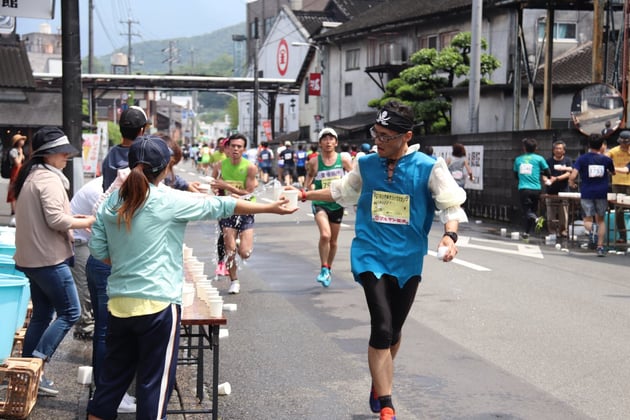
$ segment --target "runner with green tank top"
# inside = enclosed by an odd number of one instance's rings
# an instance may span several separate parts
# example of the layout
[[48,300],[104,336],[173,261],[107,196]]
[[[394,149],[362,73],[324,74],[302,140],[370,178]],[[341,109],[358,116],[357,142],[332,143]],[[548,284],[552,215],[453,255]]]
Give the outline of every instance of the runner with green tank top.
[[[318,156],[309,160],[307,164],[307,172],[305,183],[306,188],[315,190],[327,188],[331,181],[342,178],[345,172],[352,170],[352,160],[344,157],[336,152],[338,141],[337,133],[331,128],[324,128],[319,134],[319,144],[321,152]],[[320,234],[318,247],[321,265],[321,271],[315,280],[327,288],[330,284],[332,279],[331,274],[331,268],[337,249],[337,240],[344,213],[344,208],[333,202],[313,201],[312,209]]]
[[[253,193],[257,185],[257,169],[255,165],[242,157],[247,145],[246,137],[240,133],[230,136],[225,144],[225,150],[228,157],[217,166],[213,174],[214,180],[211,184],[213,191],[217,192],[222,191],[221,195],[238,196],[242,199],[254,200]],[[238,294],[240,290],[240,283],[237,276],[237,267],[235,258],[237,254],[244,260],[250,257],[253,249],[253,234],[254,215],[240,215],[222,219],[219,222],[224,238],[226,258],[225,265],[229,272],[231,283],[229,290],[229,294]],[[239,246],[235,245],[238,238],[240,242]]]

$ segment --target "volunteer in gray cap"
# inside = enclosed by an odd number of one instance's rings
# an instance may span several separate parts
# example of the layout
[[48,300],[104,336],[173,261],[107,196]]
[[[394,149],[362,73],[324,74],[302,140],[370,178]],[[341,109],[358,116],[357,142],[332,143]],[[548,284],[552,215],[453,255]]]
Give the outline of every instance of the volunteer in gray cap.
[[[615,175],[612,176],[612,193],[630,195],[630,174],[621,170],[617,172],[617,168],[622,168],[627,166],[630,162],[630,131],[624,130],[620,132],[617,142],[618,145],[609,150],[606,154],[611,158],[616,169]],[[628,239],[624,213],[625,209],[622,207],[615,207],[615,223],[618,236],[615,240],[617,243],[626,244]]]

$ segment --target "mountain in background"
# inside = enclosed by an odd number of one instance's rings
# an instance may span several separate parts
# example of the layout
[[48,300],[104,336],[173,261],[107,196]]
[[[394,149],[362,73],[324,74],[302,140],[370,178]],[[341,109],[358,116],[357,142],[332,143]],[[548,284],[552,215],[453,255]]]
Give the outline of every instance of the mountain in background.
[[[169,47],[174,48],[170,56],[176,59],[171,64],[173,74],[209,75],[218,76],[233,76],[233,59],[234,44],[231,35],[242,35],[247,31],[245,22],[198,36],[132,43],[132,56],[136,57],[132,65],[132,72],[143,74],[169,74]],[[97,56],[94,71],[95,73],[110,72],[111,55]],[[112,55],[118,52],[127,53],[126,47],[112,51]],[[245,57],[241,57],[241,62],[246,62]],[[245,51],[244,44],[240,51]]]

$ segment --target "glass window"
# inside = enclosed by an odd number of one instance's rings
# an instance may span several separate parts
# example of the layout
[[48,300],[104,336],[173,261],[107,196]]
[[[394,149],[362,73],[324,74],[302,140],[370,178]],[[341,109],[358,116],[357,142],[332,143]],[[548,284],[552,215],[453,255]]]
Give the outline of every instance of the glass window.
[[[577,27],[576,23],[555,23],[553,31],[553,40],[577,40]],[[538,25],[538,36],[539,40],[543,39],[545,33],[545,29],[546,25],[544,20],[539,20]]]
[[344,88],[345,97],[346,96],[352,96],[352,83],[345,83]]
[[352,49],[346,51],[346,70],[356,70],[360,68],[359,61],[360,53],[360,49]]

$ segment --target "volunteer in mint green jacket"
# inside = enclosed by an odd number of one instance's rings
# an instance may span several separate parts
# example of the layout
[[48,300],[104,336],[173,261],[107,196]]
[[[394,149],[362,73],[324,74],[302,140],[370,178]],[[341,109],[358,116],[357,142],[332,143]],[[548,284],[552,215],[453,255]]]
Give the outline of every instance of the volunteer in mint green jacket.
[[136,375],[137,413],[142,413],[143,418],[166,418],[167,405],[175,382],[181,313],[181,299],[183,284],[183,240],[187,222],[225,217],[235,214],[271,213],[288,214],[297,210],[284,207],[288,200],[282,200],[269,204],[259,204],[227,197],[201,197],[157,185],[164,179],[171,151],[161,138],[153,136],[144,136],[137,139],[129,149],[129,165],[131,172],[119,190],[114,192],[99,208],[89,244],[91,255],[113,266],[108,280],[109,314],[106,353],[94,397],[88,404],[89,419],[115,419],[120,400]]

